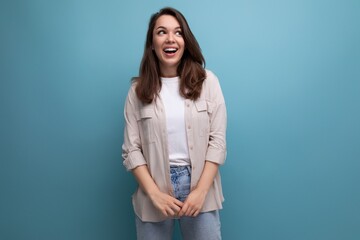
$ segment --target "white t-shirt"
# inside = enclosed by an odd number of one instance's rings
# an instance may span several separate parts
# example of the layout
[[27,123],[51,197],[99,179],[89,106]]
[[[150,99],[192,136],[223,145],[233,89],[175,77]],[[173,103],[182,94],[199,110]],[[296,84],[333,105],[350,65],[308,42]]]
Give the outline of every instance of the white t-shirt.
[[185,117],[184,115],[185,111],[184,107],[185,103],[185,99],[180,95],[179,90],[179,77],[174,77],[172,78],[161,78],[162,83],[162,87],[160,92],[160,96],[162,100],[165,110],[166,120],[168,139],[168,144],[170,165],[183,166],[190,165],[190,161],[187,143],[186,131],[185,122]]

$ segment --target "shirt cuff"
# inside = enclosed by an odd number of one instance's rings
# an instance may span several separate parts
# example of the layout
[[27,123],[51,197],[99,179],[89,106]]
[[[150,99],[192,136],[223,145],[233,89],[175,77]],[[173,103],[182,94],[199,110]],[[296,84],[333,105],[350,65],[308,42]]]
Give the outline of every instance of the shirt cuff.
[[226,156],[226,151],[224,150],[217,149],[209,147],[206,154],[206,158],[204,158],[208,161],[216,163],[220,165],[224,164]]
[[142,153],[139,151],[134,151],[129,153],[127,159],[126,158],[123,162],[123,164],[128,171],[129,171],[141,165],[145,165],[147,164]]

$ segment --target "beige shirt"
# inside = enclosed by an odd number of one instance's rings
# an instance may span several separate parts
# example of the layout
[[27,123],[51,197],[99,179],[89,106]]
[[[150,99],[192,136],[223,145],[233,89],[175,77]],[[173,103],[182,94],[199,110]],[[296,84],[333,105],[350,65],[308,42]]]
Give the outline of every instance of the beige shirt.
[[[161,191],[173,195],[173,191],[170,176],[170,170],[167,137],[166,121],[163,103],[160,97],[149,104],[144,104],[136,97],[134,82],[130,89],[126,101],[124,111],[125,120],[124,141],[122,148],[123,163],[127,170],[131,170],[141,165],[147,165],[150,174]],[[203,84],[201,95],[196,101],[185,99],[185,120],[187,136],[187,142],[190,158],[192,171],[191,180],[191,188],[194,188],[197,184],[204,168],[205,160],[222,165],[226,157],[226,128],[227,122],[225,102],[218,79],[211,71],[206,70],[207,77]],[[142,221],[156,222],[167,219],[159,210],[155,208],[148,196],[139,187],[132,197],[132,200],[135,212]],[[220,176],[218,172],[208,193],[201,211],[205,212],[220,209],[222,208],[223,197]]]

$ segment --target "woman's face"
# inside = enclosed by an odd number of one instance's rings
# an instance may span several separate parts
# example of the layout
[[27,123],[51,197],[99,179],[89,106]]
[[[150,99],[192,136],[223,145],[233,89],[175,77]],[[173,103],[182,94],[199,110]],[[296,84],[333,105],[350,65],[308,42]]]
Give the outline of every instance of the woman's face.
[[182,30],[179,23],[176,18],[170,15],[161,15],[157,20],[153,32],[153,48],[159,60],[161,75],[164,77],[172,77],[177,76],[177,68],[180,62],[184,52],[185,45],[184,40],[182,34]]

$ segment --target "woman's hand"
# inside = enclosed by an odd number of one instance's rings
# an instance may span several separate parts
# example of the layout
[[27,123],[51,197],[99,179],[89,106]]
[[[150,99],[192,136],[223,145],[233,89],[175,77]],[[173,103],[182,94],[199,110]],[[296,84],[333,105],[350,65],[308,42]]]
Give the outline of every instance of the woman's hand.
[[218,171],[218,164],[212,162],[206,161],[205,164],[202,174],[196,187],[190,193],[186,199],[182,208],[180,212],[179,213],[179,217],[183,216],[187,216],[196,217],[200,212],[202,208],[207,194],[210,187],[213,183],[215,177]]
[[180,216],[178,217],[185,216],[196,217],[200,212],[204,203],[206,196],[207,192],[197,188],[194,189],[194,190],[190,192],[190,193],[186,199],[181,210],[178,215]]
[[167,217],[171,217],[178,216],[179,211],[180,211],[183,206],[183,203],[175,198],[167,194],[160,191],[158,191],[155,193],[148,194],[154,206],[161,211],[163,215]]
[[177,216],[183,205],[183,203],[175,198],[165,193],[161,192],[150,175],[150,174],[146,165],[141,165],[132,170],[133,173],[139,184],[141,188],[150,198],[154,206],[162,212],[162,214],[168,217],[171,216]]

